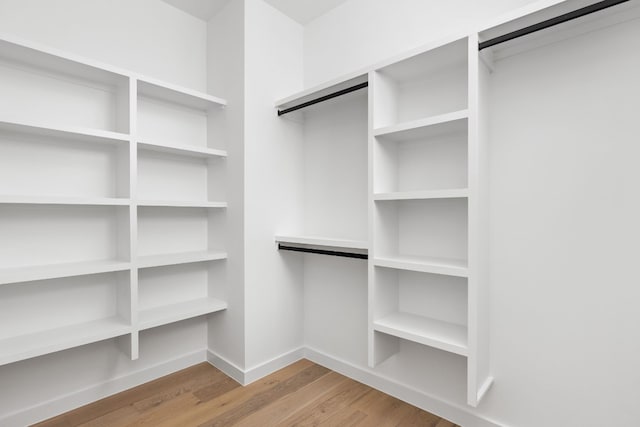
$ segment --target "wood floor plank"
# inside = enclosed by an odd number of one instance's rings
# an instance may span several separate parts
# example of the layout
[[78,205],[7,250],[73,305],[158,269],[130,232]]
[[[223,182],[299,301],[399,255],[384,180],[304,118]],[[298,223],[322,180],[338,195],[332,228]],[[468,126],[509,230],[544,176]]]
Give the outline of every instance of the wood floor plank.
[[[121,408],[133,402],[148,398],[190,380],[205,377],[204,380],[210,375],[224,375],[218,370],[214,368],[208,363],[202,363],[185,369],[122,392],[77,409],[66,414],[64,416],[70,426],[78,426],[108,414]],[[54,419],[37,424],[36,427],[56,427],[56,425],[51,423]]]
[[254,412],[263,408],[284,397],[294,393],[305,386],[315,381],[330,372],[328,369],[318,365],[313,365],[291,377],[275,385],[271,388],[253,396],[242,405],[229,410],[201,424],[201,427],[218,427],[234,425]]
[[330,393],[316,400],[315,404],[310,404],[303,410],[286,418],[282,422],[282,426],[318,425],[363,396],[372,389],[370,387],[354,381],[345,381],[340,384]]
[[348,381],[348,379],[341,375],[334,372],[329,373],[314,381],[297,391],[257,411],[241,420],[235,427],[254,427],[258,425],[262,427],[276,427],[280,426],[283,419],[305,409],[310,404],[328,394],[332,393],[333,389],[343,382]]
[[199,426],[228,411],[243,405],[254,396],[262,393],[272,388],[278,384],[294,376],[308,368],[316,365],[306,360],[301,360],[243,388],[237,388],[221,396],[205,402],[201,402],[188,411],[181,413],[175,414],[169,419],[161,420],[153,427],[195,426]]
[[208,363],[200,364],[139,386],[35,425],[39,427],[222,427],[293,427],[312,426],[335,427],[459,427],[452,423],[309,361],[301,360],[244,388]]

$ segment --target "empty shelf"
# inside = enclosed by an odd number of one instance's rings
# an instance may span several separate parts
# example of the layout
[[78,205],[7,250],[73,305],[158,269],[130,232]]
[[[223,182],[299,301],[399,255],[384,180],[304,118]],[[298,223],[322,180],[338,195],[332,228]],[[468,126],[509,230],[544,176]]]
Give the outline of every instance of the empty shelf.
[[406,270],[445,275],[461,277],[468,277],[468,269],[467,262],[463,260],[442,258],[411,256],[383,256],[374,258],[374,266]]
[[207,261],[222,260],[227,258],[227,252],[202,251],[198,251],[196,252],[187,252],[170,254],[152,255],[139,257],[137,263],[139,268],[143,268],[164,266]]
[[0,196],[0,204],[34,204],[57,205],[75,205],[98,206],[122,206],[129,205],[130,201],[129,199],[121,198],[109,198],[87,197],[68,197],[46,196]]
[[120,318],[114,317],[64,327],[0,339],[0,365],[6,364],[87,344],[125,335],[131,332],[131,327]]
[[129,141],[129,135],[110,131],[68,126],[60,126],[48,123],[40,122],[28,122],[9,120],[0,120],[0,131],[17,133],[21,133],[65,140],[101,143],[121,143]]
[[205,208],[227,208],[227,202],[194,201],[163,200],[140,200],[136,203],[140,206],[147,207],[182,207]]
[[385,127],[374,129],[374,136],[386,139],[392,141],[398,141],[419,139],[426,138],[449,133],[466,131],[467,127],[468,109],[459,111],[407,122]]
[[394,313],[373,322],[374,330],[432,347],[460,355],[464,356],[468,356],[467,335],[467,328],[463,326],[421,316],[405,313]]
[[114,272],[128,270],[131,263],[115,260],[105,260],[103,261],[92,261],[73,263],[55,264],[47,265],[0,269],[0,285],[11,283],[67,277]]
[[293,236],[279,235],[275,237],[276,242],[286,244],[315,246],[320,247],[327,247],[340,248],[353,249],[368,250],[368,242],[366,241],[331,238],[318,237],[316,236]]
[[205,110],[213,106],[222,106],[226,105],[226,100],[204,93],[146,77],[139,77],[138,84],[138,94],[150,97],[173,103],[179,104],[191,108]]
[[227,309],[227,303],[218,299],[210,298],[203,298],[195,300],[144,310],[139,313],[140,330],[147,329],[211,313]]
[[467,189],[449,189],[447,190],[435,190],[413,191],[398,192],[378,193],[374,194],[374,200],[381,201],[406,200],[419,200],[432,199],[455,198],[467,198],[469,193]]
[[139,141],[138,146],[143,149],[182,155],[196,157],[201,157],[205,158],[214,157],[226,157],[228,153],[224,150],[214,149],[206,147],[190,146],[175,144],[155,142],[145,142]]

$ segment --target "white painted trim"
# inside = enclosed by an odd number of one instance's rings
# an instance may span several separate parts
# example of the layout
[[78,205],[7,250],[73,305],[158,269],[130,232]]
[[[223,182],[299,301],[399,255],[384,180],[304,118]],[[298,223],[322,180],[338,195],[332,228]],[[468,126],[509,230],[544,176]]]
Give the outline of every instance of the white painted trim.
[[211,365],[215,367],[240,384],[244,386],[245,371],[232,362],[214,352],[210,350],[207,350],[207,355],[206,359]]
[[245,373],[245,380],[244,385],[247,385],[264,377],[295,362],[299,361],[305,357],[305,347],[301,347],[282,354],[246,370]]
[[242,369],[232,362],[210,350],[207,353],[207,361],[212,365],[233,379],[240,384],[244,386],[256,381],[303,358],[305,354],[305,347],[301,347],[282,354],[264,362],[247,369]]
[[95,384],[89,387],[72,392],[34,406],[28,407],[15,412],[0,416],[0,425],[4,427],[22,427],[36,423],[68,411],[93,402],[172,373],[206,361],[206,350],[203,349],[137,371]]
[[472,412],[468,408],[423,392],[419,390],[377,373],[373,370],[357,366],[347,361],[336,358],[313,348],[305,347],[304,356],[309,360],[376,389],[427,411],[447,419],[457,424],[472,427],[507,427]]

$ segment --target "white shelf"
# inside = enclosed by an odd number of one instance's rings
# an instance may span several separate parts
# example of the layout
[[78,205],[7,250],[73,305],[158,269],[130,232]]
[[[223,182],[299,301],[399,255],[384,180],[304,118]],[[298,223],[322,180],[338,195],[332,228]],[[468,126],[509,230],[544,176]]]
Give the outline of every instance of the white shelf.
[[467,109],[449,113],[420,119],[389,126],[374,129],[374,136],[392,141],[399,141],[421,139],[432,137],[438,135],[465,131],[467,128],[468,111]]
[[92,261],[73,263],[55,264],[47,265],[0,269],[0,285],[4,284],[29,281],[51,279],[113,272],[129,270],[130,263],[122,261],[112,260],[105,260],[103,261]]
[[99,206],[127,206],[131,203],[129,199],[119,198],[105,198],[83,197],[67,197],[45,196],[14,196],[7,195],[3,196],[0,196],[0,204],[32,204],[55,205],[76,205]]
[[170,254],[143,256],[138,258],[137,264],[139,268],[145,268],[163,266],[182,264],[208,261],[223,260],[227,258],[227,252],[205,251],[199,251],[197,252],[189,252]]
[[379,193],[375,193],[373,199],[379,201],[387,201],[410,200],[444,199],[447,198],[467,198],[469,193],[467,189],[449,189],[447,190],[434,190],[412,191],[399,192]]
[[140,200],[136,203],[140,206],[147,207],[170,207],[213,208],[226,208],[228,203],[224,202],[193,201],[163,200]]
[[131,326],[127,325],[122,319],[114,317],[84,323],[7,338],[0,340],[0,365],[3,365],[67,349],[112,338],[131,333]]
[[18,133],[23,133],[41,136],[48,138],[52,138],[93,143],[119,143],[127,142],[131,139],[128,134],[96,129],[68,126],[58,126],[50,123],[38,122],[27,122],[15,120],[11,120],[6,117],[0,120],[0,131]]
[[468,277],[468,269],[467,262],[463,260],[441,258],[406,256],[383,256],[374,258],[374,266],[421,272],[461,277]]
[[192,146],[188,146],[176,144],[153,142],[155,143],[139,141],[138,146],[143,149],[174,154],[196,157],[210,158],[211,157],[227,157],[227,151],[223,150],[213,149],[205,147]]
[[144,310],[139,313],[139,329],[142,330],[160,326],[175,322],[224,310],[227,308],[227,303],[218,299],[210,298],[204,298],[196,300]]
[[356,73],[333,80],[296,93],[275,102],[276,109],[284,109],[299,105],[304,103],[321,97],[368,81],[368,74],[366,73]]
[[141,95],[173,103],[177,103],[190,108],[205,110],[211,107],[220,107],[226,105],[226,100],[201,92],[164,82],[157,80],[144,77],[139,77],[138,84],[138,93]]
[[341,239],[312,236],[275,235],[275,241],[279,243],[300,245],[319,246],[351,249],[368,250],[368,242],[366,241]]
[[374,330],[387,334],[449,352],[464,356],[468,356],[467,335],[467,328],[463,326],[428,318],[407,313],[394,313],[373,322]]

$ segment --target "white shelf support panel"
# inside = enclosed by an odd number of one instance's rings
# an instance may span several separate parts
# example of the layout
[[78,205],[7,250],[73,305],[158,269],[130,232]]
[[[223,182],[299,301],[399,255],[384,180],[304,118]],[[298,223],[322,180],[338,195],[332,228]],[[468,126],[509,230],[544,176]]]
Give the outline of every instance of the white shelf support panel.
[[202,110],[207,110],[213,107],[223,107],[227,104],[226,100],[211,95],[168,83],[146,77],[138,76],[138,91],[140,95],[146,96],[185,106],[191,108]]
[[131,203],[129,199],[119,198],[106,198],[84,197],[66,197],[44,196],[0,196],[0,204],[24,204],[47,205],[74,205],[97,206],[127,206]]
[[373,197],[375,201],[386,201],[409,200],[422,200],[435,199],[458,198],[468,198],[468,189],[450,189],[448,190],[431,190],[411,191],[401,192],[379,193],[375,193]]
[[153,255],[137,257],[137,268],[146,268],[164,266],[183,264],[210,261],[227,260],[227,252],[205,251],[198,251],[196,252],[188,252],[171,254]]
[[426,139],[438,135],[447,133],[458,132],[466,130],[469,111],[463,110],[425,118],[412,121],[374,129],[374,136],[385,139],[397,141],[417,139]]
[[39,136],[49,138],[70,141],[80,141],[86,143],[121,144],[128,142],[130,138],[128,134],[96,129],[85,128],[69,126],[60,126],[53,123],[49,123],[41,121],[35,121],[31,122],[15,120],[4,120],[0,119],[0,132],[19,133]]
[[131,333],[132,327],[126,324],[121,318],[108,318],[44,331],[0,339],[0,365],[3,365],[43,355],[83,345],[126,335]]
[[420,257],[398,256],[376,256],[373,260],[374,266],[403,270],[459,277],[468,277],[468,270],[467,263],[462,260],[439,258]]
[[202,298],[200,299],[143,310],[139,314],[139,329],[143,330],[160,326],[188,319],[221,311],[226,310],[227,306],[227,302],[213,298]]
[[407,313],[393,313],[378,320],[374,321],[374,330],[387,334],[442,350],[463,356],[468,356],[467,337],[467,332],[466,327],[450,323],[411,314]]
[[138,146],[143,149],[174,154],[194,157],[211,158],[221,157],[222,158],[227,157],[227,150],[222,150],[202,147],[156,142],[138,141]]
[[35,266],[30,266],[15,268],[0,269],[0,285],[13,283],[79,276],[106,273],[112,272],[125,271],[130,269],[130,263],[116,260],[106,260],[104,261],[96,261]]
[[194,201],[165,200],[164,200],[139,200],[137,203],[138,206],[149,207],[164,207],[197,208],[227,208],[227,202]]
[[276,235],[275,240],[280,250],[296,251],[306,253],[313,253],[322,255],[339,256],[360,259],[367,259],[368,255],[368,242],[364,241],[320,237],[316,236],[294,236]]

